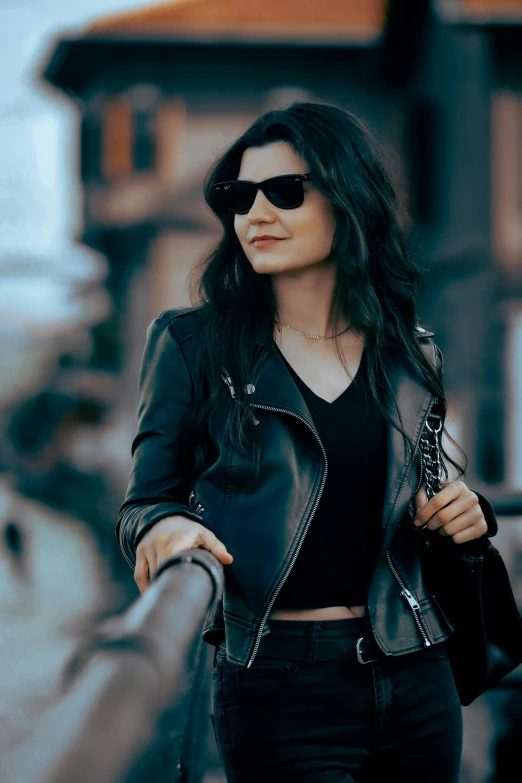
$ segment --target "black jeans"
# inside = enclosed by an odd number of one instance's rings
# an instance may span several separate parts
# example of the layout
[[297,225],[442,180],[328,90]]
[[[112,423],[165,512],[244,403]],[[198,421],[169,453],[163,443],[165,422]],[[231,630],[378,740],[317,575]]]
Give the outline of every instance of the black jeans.
[[314,661],[314,642],[319,636],[342,637],[351,645],[368,630],[365,618],[321,622],[299,621],[271,621],[271,638],[304,635],[309,641],[306,653],[300,660],[274,660],[257,656],[249,670],[228,662],[221,648],[216,654],[213,679],[213,720],[216,738],[228,783],[285,783],[292,781],[303,783],[337,783],[355,781],[370,783],[399,780],[403,783],[458,783],[462,743],[462,713],[444,643],[423,650],[363,665],[355,661]]

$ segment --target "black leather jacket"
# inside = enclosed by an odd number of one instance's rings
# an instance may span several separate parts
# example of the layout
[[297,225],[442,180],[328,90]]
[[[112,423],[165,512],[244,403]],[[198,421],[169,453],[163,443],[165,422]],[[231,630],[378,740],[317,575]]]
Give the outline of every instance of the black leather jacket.
[[[193,454],[191,432],[194,373],[194,331],[201,306],[165,311],[149,325],[139,381],[138,429],[132,445],[133,462],[126,497],[121,507],[116,530],[123,553],[134,568],[136,546],[147,531],[162,517],[180,513],[212,530],[234,557],[233,564],[225,567],[224,601],[204,632],[205,640],[216,645],[225,634],[228,660],[247,666],[254,659],[261,637],[270,631],[267,619],[277,595],[296,558],[324,486],[327,470],[326,456],[307,406],[274,345],[262,352],[253,377],[253,402],[264,429],[260,475],[255,479],[252,463],[230,447],[218,415],[211,424],[214,459],[199,476],[192,477]],[[424,545],[409,512],[410,503],[422,481],[421,464],[417,447],[414,458],[408,462],[402,434],[389,426],[388,482],[382,517],[380,554],[369,592],[368,611],[376,641],[386,655],[400,655],[447,639],[453,629],[423,582],[420,555]],[[390,380],[406,432],[418,447],[421,431],[435,400],[404,360],[397,358]],[[419,340],[428,357],[440,368],[442,356],[432,339],[433,334],[418,327]],[[496,519],[489,503],[477,492],[488,526],[487,537],[497,533]],[[223,381],[228,405],[237,404],[232,381],[225,371]],[[349,496],[344,511],[349,514]]]

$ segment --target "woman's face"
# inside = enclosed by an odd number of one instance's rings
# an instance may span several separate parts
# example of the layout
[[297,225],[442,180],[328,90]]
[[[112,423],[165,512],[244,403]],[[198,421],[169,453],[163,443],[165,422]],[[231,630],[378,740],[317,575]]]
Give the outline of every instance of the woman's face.
[[[316,189],[313,181],[304,183],[304,203],[298,208],[287,210],[275,207],[259,189],[255,201],[248,214],[235,215],[234,224],[236,233],[247,258],[256,272],[263,274],[273,274],[302,269],[329,260],[335,228],[334,216],[328,200]],[[254,147],[244,151],[238,179],[259,182],[269,178],[286,174],[307,174],[308,170],[306,162],[286,142],[276,142],[260,148]],[[279,240],[259,246],[253,245],[252,238],[263,235],[275,236]]]

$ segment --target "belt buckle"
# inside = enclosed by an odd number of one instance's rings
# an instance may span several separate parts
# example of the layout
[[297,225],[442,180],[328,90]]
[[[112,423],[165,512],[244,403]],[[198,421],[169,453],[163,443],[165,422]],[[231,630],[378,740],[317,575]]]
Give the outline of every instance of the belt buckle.
[[362,656],[361,645],[361,644],[364,640],[363,637],[362,637],[357,640],[356,647],[356,651],[357,659],[360,664],[368,664],[376,661],[379,659],[374,659],[364,660]]

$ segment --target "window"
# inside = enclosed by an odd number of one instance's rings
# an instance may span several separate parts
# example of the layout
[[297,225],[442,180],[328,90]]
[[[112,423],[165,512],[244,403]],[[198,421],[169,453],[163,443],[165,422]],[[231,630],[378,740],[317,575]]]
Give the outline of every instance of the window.
[[132,105],[125,97],[115,97],[104,104],[102,111],[102,173],[105,180],[114,181],[127,179],[133,174],[133,138]]

